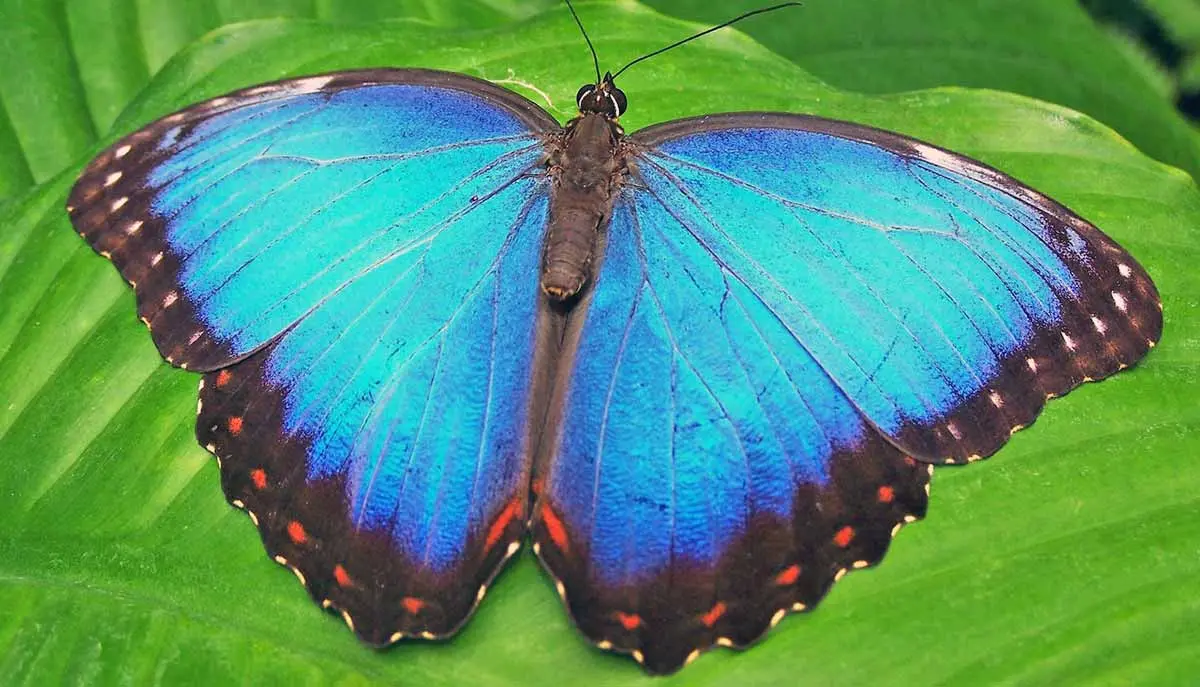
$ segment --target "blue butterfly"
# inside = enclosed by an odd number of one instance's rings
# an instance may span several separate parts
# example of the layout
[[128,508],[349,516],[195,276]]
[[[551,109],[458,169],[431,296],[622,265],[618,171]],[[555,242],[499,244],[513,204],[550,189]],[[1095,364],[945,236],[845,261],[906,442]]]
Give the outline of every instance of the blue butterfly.
[[846,571],[879,562],[899,527],[925,514],[931,465],[971,461],[994,453],[1052,397],[1136,363],[1162,334],[1161,305],[1144,268],[1101,231],[1055,202],[985,165],[910,138],[850,123],[779,113],[721,114],[664,123],[626,136],[617,122],[627,99],[607,74],[579,90],[579,115],[563,128],[536,103],[468,75],[415,69],[336,72],[248,88],[171,114],[118,141],[89,164],[68,198],[75,228],[135,287],[140,315],[168,363],[202,373],[198,441],[217,456],[227,499],[250,513],[272,558],[296,571],[317,603],[338,611],[363,642],[382,647],[405,637],[444,638],[464,624],[505,562],[528,536],[580,630],[600,647],[630,654],[652,672],[671,672],[713,645],[746,646],[792,610],[811,609]]

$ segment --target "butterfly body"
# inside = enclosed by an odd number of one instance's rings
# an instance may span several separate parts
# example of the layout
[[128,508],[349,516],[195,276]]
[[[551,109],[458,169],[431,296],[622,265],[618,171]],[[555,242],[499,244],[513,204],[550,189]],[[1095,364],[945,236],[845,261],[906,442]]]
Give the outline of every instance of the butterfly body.
[[614,199],[627,172],[621,151],[623,133],[615,122],[603,113],[589,112],[567,124],[549,156],[549,172],[553,188],[550,205],[550,221],[547,234],[541,288],[552,299],[563,301],[576,295],[589,278],[596,255],[597,239],[609,219]]
[[925,513],[931,465],[988,456],[1038,415],[1046,399],[1136,363],[1161,336],[1158,292],[1142,267],[1110,238],[1060,205],[986,165],[896,134],[800,115],[754,113],[718,115],[657,125],[626,136],[616,121],[626,102],[609,78],[579,91],[580,117],[563,127],[534,103],[482,80],[428,70],[364,70],[288,80],[247,89],[172,114],[116,142],[85,169],[67,203],[75,228],[135,286],[139,312],[167,361],[203,372],[196,437],[219,458],[226,498],[253,515],[270,556],[296,571],[318,604],[339,611],[361,639],[373,645],[451,635],[465,622],[502,566],[528,537],[581,631],[600,647],[629,653],[654,672],[671,672],[712,645],[746,646],[792,610],[811,609],[846,571],[881,561],[897,529]]

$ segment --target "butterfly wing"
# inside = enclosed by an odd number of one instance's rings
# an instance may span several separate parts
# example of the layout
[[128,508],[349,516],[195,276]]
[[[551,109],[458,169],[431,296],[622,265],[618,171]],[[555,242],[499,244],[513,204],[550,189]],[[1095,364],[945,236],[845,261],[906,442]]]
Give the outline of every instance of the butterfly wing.
[[929,463],[960,461],[991,454],[1040,411],[1045,399],[1136,362],[1161,334],[1158,294],[1142,268],[1115,243],[1069,211],[993,169],[910,139],[844,123],[787,115],[727,115],[661,125],[635,134],[636,170],[615,207],[605,255],[586,316],[572,322],[575,351],[561,396],[564,416],[550,448],[533,520],[537,548],[583,632],[602,645],[631,653],[653,671],[669,672],[714,643],[744,647],[791,609],[811,608],[844,571],[879,561],[899,524],[924,514]]
[[110,256],[138,292],[139,307],[164,355],[178,364],[209,371],[202,381],[196,435],[220,460],[224,490],[232,503],[251,512],[270,555],[293,569],[321,605],[339,610],[362,640],[381,646],[406,635],[443,636],[460,627],[524,532],[529,473],[525,435],[541,240],[548,214],[541,135],[557,125],[532,103],[484,82],[457,75],[407,70],[346,73],[282,82],[221,97],[168,117],[118,142],[89,166],[70,197],[75,224],[96,249]]
[[293,79],[247,89],[201,103],[163,118],[115,143],[89,163],[69,196],[68,209],[78,231],[100,254],[110,258],[137,293],[138,311],[166,360],[190,369],[213,370],[245,357],[325,301],[344,284],[396,251],[419,244],[474,196],[494,189],[541,154],[541,134],[558,126],[544,111],[518,95],[470,77],[427,70],[367,70]]

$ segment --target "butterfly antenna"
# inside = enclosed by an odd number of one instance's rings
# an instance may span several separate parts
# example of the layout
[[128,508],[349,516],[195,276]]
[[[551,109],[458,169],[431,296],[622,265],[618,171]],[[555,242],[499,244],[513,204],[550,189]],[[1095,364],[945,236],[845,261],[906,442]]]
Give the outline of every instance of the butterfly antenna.
[[593,45],[577,13],[569,0],[565,0],[567,5],[587,44],[592,55],[596,74],[596,83],[599,84],[602,78],[600,72],[598,57]]
[[801,2],[787,2],[776,5],[746,12],[723,23],[690,36],[658,50],[638,58],[627,64],[610,77],[615,78],[635,64],[672,49],[753,16],[794,6],[802,6]]

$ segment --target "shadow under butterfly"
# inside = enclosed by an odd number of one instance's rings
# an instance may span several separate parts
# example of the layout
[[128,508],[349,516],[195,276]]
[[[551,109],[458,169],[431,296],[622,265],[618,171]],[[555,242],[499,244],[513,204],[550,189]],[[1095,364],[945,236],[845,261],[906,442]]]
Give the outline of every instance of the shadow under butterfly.
[[522,96],[465,75],[416,69],[346,71],[255,86],[171,114],[116,142],[88,165],[67,200],[73,225],[135,287],[140,315],[168,363],[201,373],[198,440],[217,456],[229,502],[251,514],[270,555],[296,572],[315,600],[339,613],[365,643],[383,647],[405,637],[442,638],[461,628],[502,566],[528,535],[580,630],[601,648],[629,653],[653,673],[672,672],[714,644],[742,647],[756,640],[789,611],[811,609],[846,571],[878,563],[899,527],[925,514],[931,466],[988,457],[1037,416],[1047,399],[1136,363],[1161,336],[1161,303],[1145,270],[1116,243],[1066,208],[991,167],[913,139],[850,123],[779,113],[720,114],[659,124],[627,136],[617,123],[626,97],[597,66],[597,79],[578,93],[579,116],[564,126]]

